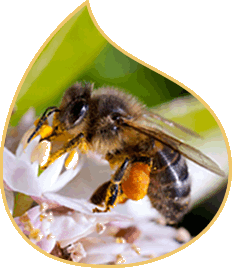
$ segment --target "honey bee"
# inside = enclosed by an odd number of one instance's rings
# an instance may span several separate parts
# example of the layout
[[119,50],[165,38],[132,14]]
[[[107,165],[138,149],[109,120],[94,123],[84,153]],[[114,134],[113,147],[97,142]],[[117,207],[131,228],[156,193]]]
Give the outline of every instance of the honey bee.
[[91,202],[102,209],[96,207],[92,212],[107,212],[119,202],[123,202],[128,199],[139,200],[148,195],[152,205],[156,209],[165,217],[168,223],[175,223],[181,220],[184,214],[188,211],[191,189],[191,183],[185,158],[190,160],[212,172],[221,176],[225,175],[216,163],[197,149],[190,146],[183,138],[199,138],[198,134],[189,129],[162,117],[147,108],[132,96],[122,91],[111,88],[100,88],[94,91],[91,83],[76,83],[66,91],[59,107],[48,107],[36,124],[36,128],[29,138],[28,142],[40,133],[41,129],[48,124],[47,120],[50,115],[54,113],[51,129],[46,135],[42,136],[41,140],[45,139],[55,144],[60,142],[60,147],[52,146],[52,150],[46,164],[40,168],[45,169],[59,157],[65,153],[78,149],[84,154],[90,150],[99,154],[108,161],[110,165],[115,171],[110,180],[106,182],[97,189],[90,198]]

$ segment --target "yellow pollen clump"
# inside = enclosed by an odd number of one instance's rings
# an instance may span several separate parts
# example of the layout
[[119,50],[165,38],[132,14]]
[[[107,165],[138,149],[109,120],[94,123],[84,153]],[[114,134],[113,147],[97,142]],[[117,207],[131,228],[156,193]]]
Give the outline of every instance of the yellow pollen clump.
[[31,162],[33,162],[38,161],[41,166],[45,165],[49,157],[51,149],[51,143],[49,141],[43,140],[45,141],[40,142],[34,149],[31,154]]
[[39,136],[40,135],[42,139],[46,138],[52,134],[53,130],[53,128],[51,126],[47,125],[42,125],[42,126],[38,132]]
[[67,158],[65,162],[65,167],[66,169],[70,169],[76,167],[78,163],[79,157],[79,155],[76,149],[74,149],[74,151],[73,149]]
[[136,201],[141,199],[147,194],[147,190],[150,182],[150,167],[146,164],[138,162],[134,163],[133,163],[131,168],[129,174],[122,183],[122,189],[124,193],[129,199],[136,200]]

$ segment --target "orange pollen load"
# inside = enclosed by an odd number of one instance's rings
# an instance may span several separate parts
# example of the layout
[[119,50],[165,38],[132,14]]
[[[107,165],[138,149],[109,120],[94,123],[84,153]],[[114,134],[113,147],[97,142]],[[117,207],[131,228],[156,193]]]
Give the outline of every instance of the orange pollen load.
[[150,167],[146,164],[138,162],[134,163],[133,163],[131,168],[129,174],[122,183],[122,189],[124,193],[129,199],[136,200],[136,201],[141,199],[147,194],[147,190],[150,182]]

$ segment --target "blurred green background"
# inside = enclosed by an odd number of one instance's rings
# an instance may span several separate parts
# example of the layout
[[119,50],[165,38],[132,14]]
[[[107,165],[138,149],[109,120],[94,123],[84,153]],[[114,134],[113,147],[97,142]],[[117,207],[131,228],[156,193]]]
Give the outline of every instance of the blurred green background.
[[[22,86],[17,98],[15,111],[11,117],[10,126],[16,126],[22,116],[31,107],[35,107],[37,117],[49,106],[59,105],[60,101],[65,90],[70,86],[77,81],[82,81],[93,82],[96,88],[106,85],[121,88],[136,96],[149,107],[152,107],[189,94],[181,87],[157,73],[151,70],[128,57],[111,45],[101,34],[95,26],[88,12],[87,6],[78,12],[56,33],[43,50],[30,70]],[[191,128],[201,134],[210,129],[219,129],[217,124],[210,112],[202,106],[199,101],[199,105],[195,103],[185,115],[180,116],[178,110],[175,117],[172,110],[166,111],[164,115],[186,126]],[[224,191],[218,200],[218,196],[214,199],[214,203],[212,211],[201,205],[200,212],[195,208],[194,213],[203,215],[203,220],[198,221],[198,225],[193,224],[196,215],[191,214],[187,215],[181,225],[188,227],[188,230],[194,235],[198,234],[210,221],[217,211],[221,203],[224,196]]]
[[138,96],[141,100],[149,106],[153,106],[167,101],[179,96],[190,94],[176,84],[144,66],[131,59],[112,46],[101,34],[95,26],[88,12],[87,7],[85,7],[78,12],[59,30],[46,46],[38,58],[29,72],[20,90],[16,103],[17,109],[11,119],[11,124],[15,125],[23,114],[32,106],[36,109],[37,115],[41,114],[48,105],[58,105],[65,89],[77,81],[84,81],[93,82],[96,88],[106,85],[122,88],[131,93]]

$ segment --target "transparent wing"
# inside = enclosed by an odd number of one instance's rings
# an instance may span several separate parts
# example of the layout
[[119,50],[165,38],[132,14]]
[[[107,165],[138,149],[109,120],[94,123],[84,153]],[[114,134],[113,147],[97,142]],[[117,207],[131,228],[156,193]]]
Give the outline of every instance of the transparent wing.
[[[191,146],[184,141],[172,135],[167,134],[167,130],[156,126],[158,125],[149,119],[145,118],[141,121],[132,122],[131,120],[125,119],[123,120],[126,125],[138,131],[139,132],[155,138],[157,140],[169,146],[173,149],[178,151],[184,156],[190,160],[216,174],[221,176],[225,176],[225,174],[216,163],[207,156],[197,149]],[[181,127],[181,131],[184,129],[185,137],[188,131],[188,129],[183,128]],[[192,131],[189,132],[192,133]]]
[[160,130],[167,134],[178,137],[178,139],[188,140],[192,138],[202,138],[199,134],[190,129],[183,126],[171,120],[165,118],[154,112],[152,111],[154,110],[149,110],[145,115],[144,113],[144,117],[147,122],[152,124],[155,128]]

